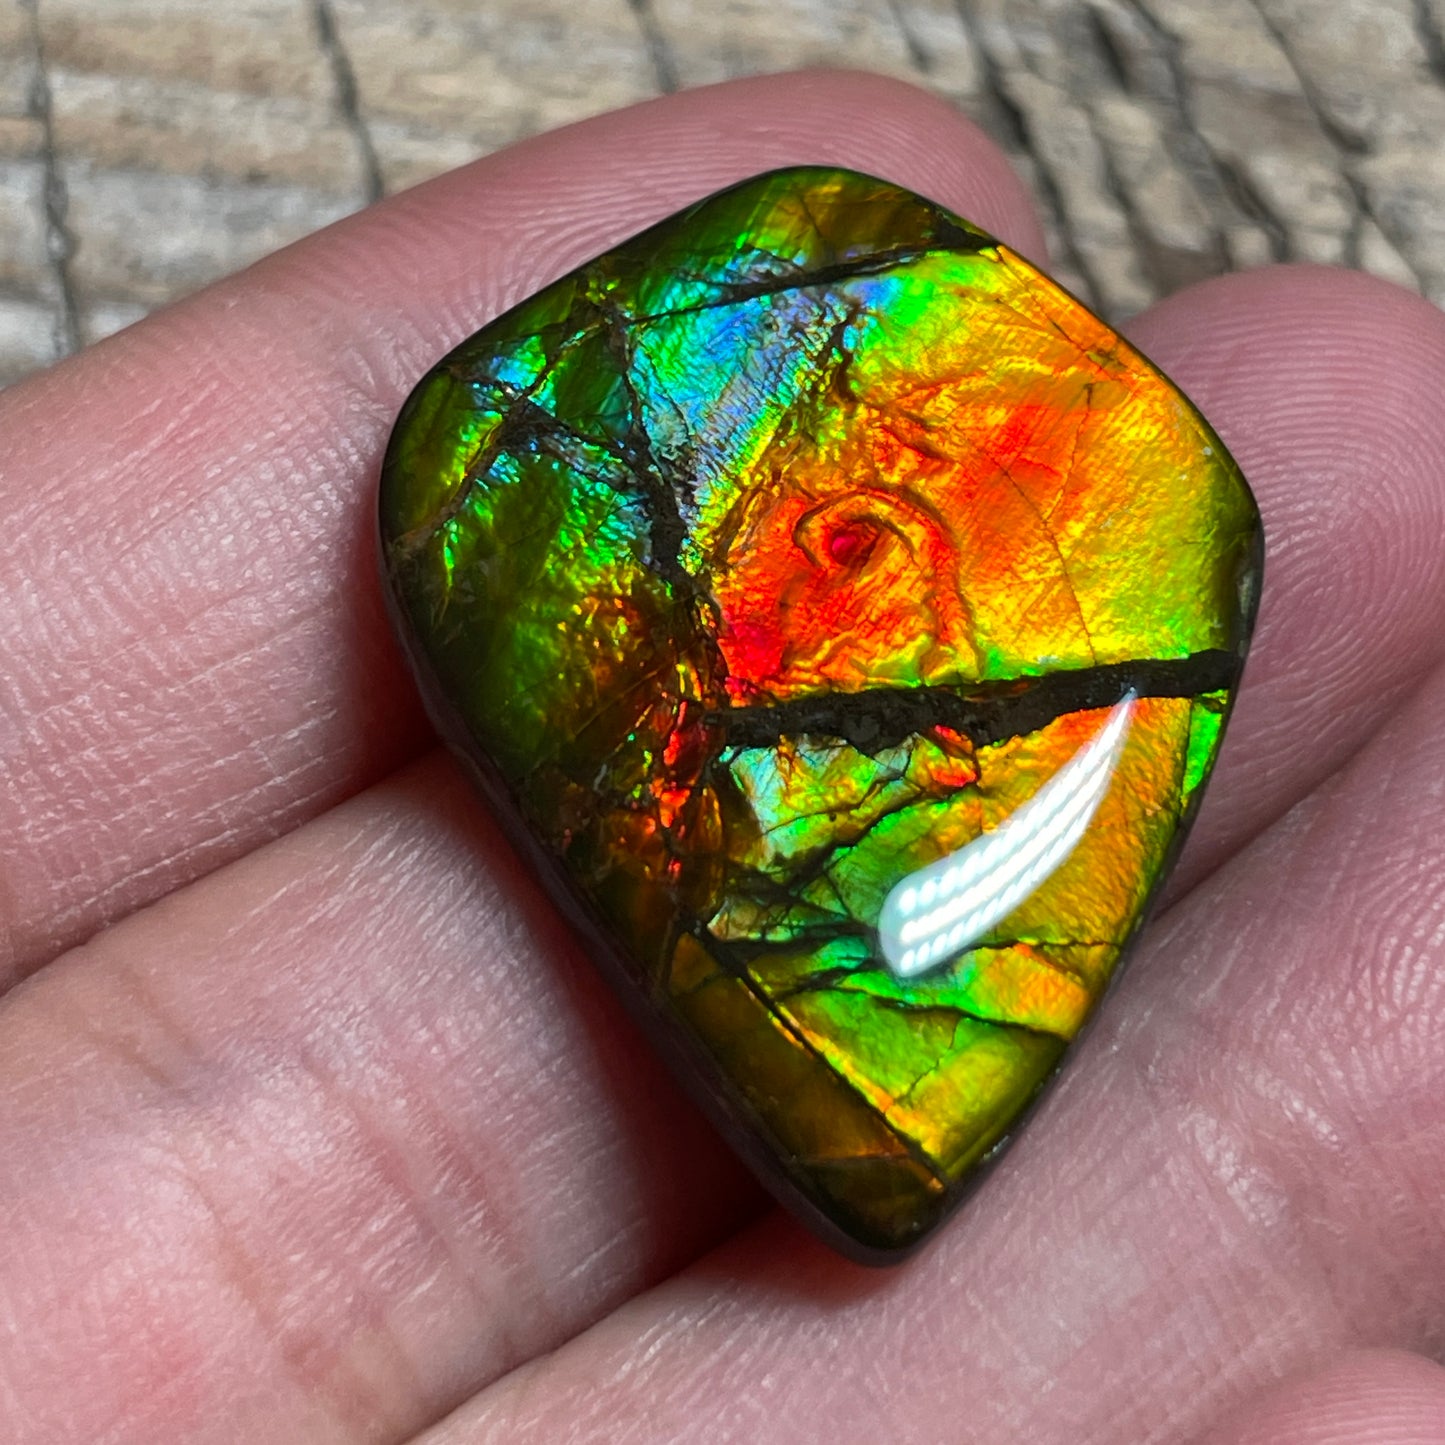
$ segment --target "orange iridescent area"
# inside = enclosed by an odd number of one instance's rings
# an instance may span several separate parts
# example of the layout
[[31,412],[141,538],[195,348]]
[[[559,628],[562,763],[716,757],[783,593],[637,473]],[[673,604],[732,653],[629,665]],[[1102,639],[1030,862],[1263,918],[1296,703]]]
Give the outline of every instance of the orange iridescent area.
[[548,287],[465,342],[422,381],[399,420],[382,477],[381,532],[392,603],[435,716],[672,1059],[763,1174],[828,1236],[865,1258],[896,1257],[935,1226],[1014,1127],[1092,1011],[1179,843],[1214,759],[1253,621],[1261,541],[1254,500],[1222,445],[1178,391],[1119,337],[1021,258],[935,204],[850,172],[798,169],[767,175],[701,202]]

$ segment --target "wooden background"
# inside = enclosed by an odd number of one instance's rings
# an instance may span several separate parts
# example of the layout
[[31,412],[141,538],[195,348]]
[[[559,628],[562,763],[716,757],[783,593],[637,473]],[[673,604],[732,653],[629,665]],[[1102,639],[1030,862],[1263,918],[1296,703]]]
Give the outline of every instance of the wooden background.
[[0,381],[15,378],[377,197],[529,133],[685,84],[818,62],[883,69],[927,84],[979,119],[1018,160],[1050,220],[1059,275],[1114,319],[1189,281],[1222,270],[1294,257],[1367,268],[1445,302],[1445,0],[0,0]]

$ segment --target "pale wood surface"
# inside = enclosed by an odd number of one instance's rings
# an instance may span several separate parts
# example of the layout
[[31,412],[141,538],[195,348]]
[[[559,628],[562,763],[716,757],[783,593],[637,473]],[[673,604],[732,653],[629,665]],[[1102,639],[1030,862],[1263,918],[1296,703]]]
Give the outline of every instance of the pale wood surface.
[[917,79],[973,114],[1006,146],[1036,189],[1051,227],[1059,275],[1116,319],[1196,277],[1285,257],[1364,267],[1445,302],[1445,0],[227,0],[0,0],[0,380],[12,379],[385,193],[541,129],[685,84],[815,62],[864,66]]

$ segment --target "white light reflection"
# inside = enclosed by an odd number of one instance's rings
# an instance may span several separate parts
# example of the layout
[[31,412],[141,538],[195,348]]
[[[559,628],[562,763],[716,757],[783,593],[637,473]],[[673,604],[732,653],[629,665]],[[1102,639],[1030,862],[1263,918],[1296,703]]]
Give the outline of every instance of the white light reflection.
[[883,956],[894,973],[909,978],[966,949],[1026,900],[1065,860],[1080,841],[1108,789],[1123,744],[1136,693],[1131,689],[1110,712],[1101,730],[1025,803],[996,827],[955,852],[909,874],[891,890],[878,919]]

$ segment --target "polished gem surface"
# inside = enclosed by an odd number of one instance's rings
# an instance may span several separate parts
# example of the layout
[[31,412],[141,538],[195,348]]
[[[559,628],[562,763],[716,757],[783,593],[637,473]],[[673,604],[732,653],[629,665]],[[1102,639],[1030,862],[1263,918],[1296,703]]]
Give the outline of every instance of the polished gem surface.
[[1215,756],[1252,625],[1262,552],[1258,510],[1218,439],[1180,393],[1119,336],[1014,252],[922,197],[852,172],[801,168],[766,175],[700,202],[552,284],[463,343],[422,380],[401,414],[382,473],[380,538],[391,604],[435,719],[675,1066],[771,1185],[829,1238],[863,1259],[897,1258],[938,1223],[1008,1137],[1091,1013],[1177,848]]

